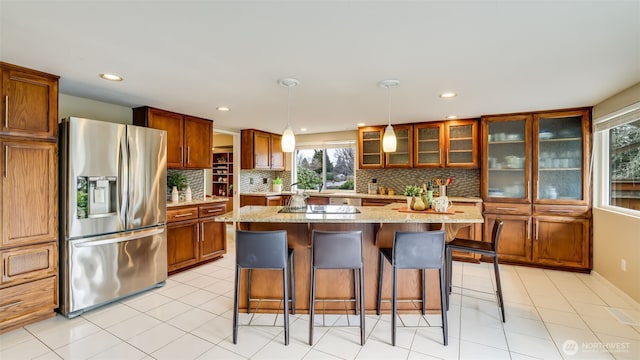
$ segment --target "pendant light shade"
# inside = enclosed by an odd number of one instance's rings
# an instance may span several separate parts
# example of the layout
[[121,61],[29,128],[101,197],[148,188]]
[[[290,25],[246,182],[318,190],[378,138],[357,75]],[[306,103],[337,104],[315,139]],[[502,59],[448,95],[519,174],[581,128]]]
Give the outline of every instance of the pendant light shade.
[[396,86],[400,84],[399,80],[390,79],[380,81],[378,85],[388,89],[388,125],[385,130],[382,141],[383,149],[384,152],[395,152],[397,147],[397,141],[395,133],[391,124],[391,87]]
[[397,142],[395,133],[393,127],[389,124],[386,128],[383,137],[383,151],[386,152],[395,152],[397,147]]
[[295,136],[293,132],[292,128],[290,124],[290,99],[291,87],[299,86],[299,82],[297,79],[287,78],[285,79],[281,79],[278,81],[280,85],[288,89],[287,114],[287,125],[283,133],[281,141],[282,151],[289,153],[295,151]]

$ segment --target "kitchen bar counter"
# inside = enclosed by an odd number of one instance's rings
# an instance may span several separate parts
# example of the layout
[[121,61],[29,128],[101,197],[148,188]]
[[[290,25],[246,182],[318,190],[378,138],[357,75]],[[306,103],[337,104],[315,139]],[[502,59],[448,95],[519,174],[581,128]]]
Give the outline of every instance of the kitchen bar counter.
[[193,206],[202,205],[221,202],[226,202],[230,199],[227,197],[209,197],[205,199],[194,199],[191,201],[186,201],[172,202],[169,200],[167,200],[166,205],[167,208],[179,207],[184,206]]
[[[363,253],[365,268],[365,310],[369,313],[375,313],[378,275],[378,247],[392,247],[395,231],[424,231],[440,229],[444,225],[449,238],[455,235],[457,228],[483,222],[483,218],[477,206],[454,206],[453,208],[461,212],[450,215],[419,213],[400,213],[395,209],[402,204],[390,204],[385,206],[375,207],[356,207],[362,212],[358,214],[332,214],[278,213],[282,206],[246,206],[217,217],[217,222],[235,222],[238,229],[260,231],[287,230],[289,247],[294,249],[295,257],[296,307],[299,312],[308,312],[309,306],[310,257],[311,235],[313,230],[328,231],[345,231],[360,230],[363,234]],[[348,270],[335,270],[333,271],[320,271],[317,277],[317,298],[344,299],[353,297],[353,272]],[[282,275],[276,271],[261,271],[257,270],[252,272],[252,298],[281,298]],[[398,298],[405,300],[417,300],[421,298],[420,272],[416,270],[402,270],[398,278]],[[439,312],[439,286],[437,270],[427,270],[427,309]],[[343,313],[345,308],[353,309],[353,302],[320,302],[316,304],[319,311],[325,307],[329,313]],[[240,300],[240,309],[247,309],[246,294],[247,275],[243,270]],[[390,266],[386,266],[383,299],[390,299],[390,283],[391,275]],[[410,312],[420,308],[420,303],[402,302],[398,304],[399,311]],[[277,311],[279,302],[260,302],[259,311]],[[390,307],[389,302],[383,302],[383,311],[389,312]],[[257,303],[252,303],[253,310]]]
[[[314,191],[304,193],[310,197],[347,198],[376,199],[395,200],[405,200],[407,196],[401,195],[390,195],[370,194],[347,192],[330,192],[332,191],[320,192]],[[240,195],[247,196],[280,196],[278,195],[287,196],[291,195],[291,191],[283,191],[281,192],[244,192]],[[478,197],[467,197],[449,196],[449,200],[456,202],[478,203],[482,202],[482,199]]]

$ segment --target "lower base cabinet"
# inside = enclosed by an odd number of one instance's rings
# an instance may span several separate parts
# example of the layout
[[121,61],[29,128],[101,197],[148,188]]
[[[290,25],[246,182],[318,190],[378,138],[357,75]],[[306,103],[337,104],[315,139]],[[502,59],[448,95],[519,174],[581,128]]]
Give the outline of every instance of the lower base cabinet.
[[167,211],[167,244],[168,272],[172,273],[192,267],[201,263],[222,257],[226,252],[226,223],[215,222],[215,216],[226,213],[226,202],[198,206],[172,208]]
[[[570,270],[587,271],[591,269],[591,227],[590,212],[586,210],[549,206],[534,208],[533,213],[512,215],[503,212],[518,212],[522,209],[506,204],[500,205],[485,203],[485,226],[484,237],[485,241],[490,241],[493,224],[497,218],[502,219],[504,223],[499,242],[498,252],[500,261],[504,262]],[[567,216],[547,215],[547,213],[555,213],[567,213]]]

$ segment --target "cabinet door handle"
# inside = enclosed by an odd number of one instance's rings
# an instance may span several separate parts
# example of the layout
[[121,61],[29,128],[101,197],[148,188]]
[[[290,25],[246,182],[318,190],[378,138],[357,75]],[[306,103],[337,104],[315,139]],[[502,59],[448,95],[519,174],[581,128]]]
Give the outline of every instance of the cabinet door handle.
[[8,175],[8,152],[9,150],[7,145],[5,145],[5,150],[4,173],[4,174],[5,179]]
[[190,213],[187,213],[183,214],[178,214],[174,216],[176,218],[188,216],[192,216],[194,214]]
[[539,227],[534,223],[533,227],[534,225],[535,237],[535,241],[538,241],[539,235]]
[[516,211],[519,209],[515,208],[509,208],[503,207],[499,207],[497,208],[496,209],[496,210],[509,211]]
[[446,163],[449,164],[450,162],[450,151],[451,150],[447,149],[446,156]]
[[439,163],[443,162],[442,161],[442,151],[443,150],[439,149]]
[[184,150],[182,146],[179,147],[181,155],[180,156],[180,160],[181,162],[184,156]]
[[531,226],[527,226],[527,237],[530,241],[531,237]]
[[190,163],[190,146],[187,146],[187,163]]
[[5,97],[5,128],[8,128],[8,121],[9,107],[8,103],[9,99],[9,97],[7,94]]
[[19,301],[14,301],[14,302],[3,305],[0,306],[0,310],[2,310],[13,306],[18,305],[24,301],[20,300],[17,300]]

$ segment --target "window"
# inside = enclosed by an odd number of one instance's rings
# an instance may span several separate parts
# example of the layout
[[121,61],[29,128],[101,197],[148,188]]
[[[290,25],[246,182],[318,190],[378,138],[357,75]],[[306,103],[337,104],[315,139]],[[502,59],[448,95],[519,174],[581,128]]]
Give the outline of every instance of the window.
[[596,157],[596,205],[603,207],[609,207],[629,214],[640,215],[640,105],[634,110],[628,111],[616,116],[612,116],[605,120],[596,122],[596,140],[595,145]]
[[353,142],[328,145],[301,147],[296,149],[295,158],[295,177],[299,189],[308,189],[317,190],[321,189],[344,190],[354,190],[355,172],[355,146]]

